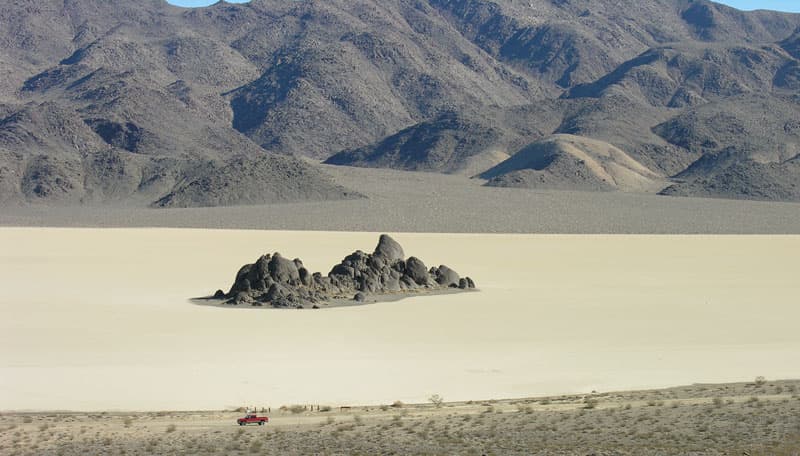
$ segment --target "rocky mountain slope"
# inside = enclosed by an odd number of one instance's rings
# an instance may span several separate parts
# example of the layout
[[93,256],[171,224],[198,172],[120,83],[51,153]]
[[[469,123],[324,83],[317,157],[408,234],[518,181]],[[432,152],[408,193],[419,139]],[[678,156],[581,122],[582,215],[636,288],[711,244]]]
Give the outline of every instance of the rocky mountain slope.
[[[798,200],[796,120],[800,114],[800,15],[762,11],[743,12],[704,0],[529,0],[406,0],[304,1],[254,0],[246,4],[218,3],[207,8],[181,9],[160,0],[10,0],[0,5],[0,203],[43,202],[55,204],[116,203],[162,206],[224,205],[359,197],[358,189],[342,189],[312,163],[315,159],[345,165],[479,175],[512,156],[571,137],[574,144],[604,144],[646,169],[639,174],[664,185],[611,186],[621,191],[660,191],[669,195]],[[558,178],[558,188],[609,189],[593,180]],[[519,186],[520,180],[491,177],[491,185]],[[524,167],[516,160],[517,174],[538,175],[544,170]]]
[[546,139],[530,144],[505,161],[481,174],[491,186],[556,189],[574,189],[590,191],[604,191],[617,190],[631,192],[647,192],[658,191],[664,187],[665,179],[632,158],[623,151],[607,143],[582,137],[569,135],[555,135]]

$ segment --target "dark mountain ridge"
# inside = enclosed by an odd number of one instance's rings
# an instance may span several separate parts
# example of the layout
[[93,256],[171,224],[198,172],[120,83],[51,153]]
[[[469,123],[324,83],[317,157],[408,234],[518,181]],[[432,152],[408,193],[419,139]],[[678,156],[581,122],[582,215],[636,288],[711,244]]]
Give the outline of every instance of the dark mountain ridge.
[[[0,4],[0,201],[69,204],[113,201],[170,206],[246,204],[359,197],[357,190],[339,187],[305,157],[337,164],[478,175],[518,152],[564,149],[564,140],[595,158],[607,156],[603,144],[653,182],[664,182],[664,194],[797,200],[797,143],[793,123],[800,115],[800,15],[765,11],[745,12],[703,0],[534,0],[527,2],[470,0],[302,1],[254,0],[246,4],[218,3],[206,8],[176,8],[161,0],[11,0]],[[563,168],[534,170],[552,176],[584,165],[564,161],[575,157],[573,151],[552,162]],[[492,176],[492,185],[525,186],[534,181]],[[611,185],[621,191],[653,191],[650,185]],[[587,184],[559,178],[558,188],[586,188]],[[530,175],[529,170],[503,166],[510,173]],[[526,167],[527,158],[509,162]],[[598,183],[588,188],[609,189]]]

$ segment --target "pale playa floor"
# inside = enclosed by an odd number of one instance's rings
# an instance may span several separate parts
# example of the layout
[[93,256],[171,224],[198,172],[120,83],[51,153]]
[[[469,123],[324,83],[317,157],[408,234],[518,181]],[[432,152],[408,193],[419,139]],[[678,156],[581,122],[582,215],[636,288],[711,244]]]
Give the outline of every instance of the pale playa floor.
[[289,403],[368,404],[423,401],[436,392],[449,401],[656,387],[694,383],[752,380],[757,374],[772,378],[800,378],[800,281],[796,280],[800,236],[622,236],[393,234],[408,254],[420,257],[429,265],[444,263],[475,279],[482,292],[417,298],[371,306],[318,310],[225,309],[193,305],[187,299],[228,287],[239,267],[269,250],[301,258],[309,269],[323,272],[354,249],[371,250],[377,241],[377,233],[230,231],[171,229],[64,229],[2,228],[0,238],[0,410],[198,410],[251,404],[276,407]]

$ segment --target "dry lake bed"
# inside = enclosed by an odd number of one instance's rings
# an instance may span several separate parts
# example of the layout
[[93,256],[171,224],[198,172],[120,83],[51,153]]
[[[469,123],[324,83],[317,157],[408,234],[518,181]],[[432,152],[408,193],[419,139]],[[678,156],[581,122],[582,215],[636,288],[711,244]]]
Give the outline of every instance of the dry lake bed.
[[238,267],[269,251],[302,258],[309,270],[322,270],[356,249],[372,249],[379,233],[240,231],[233,230],[0,228],[0,410],[152,411],[221,409],[249,404],[274,407],[294,403],[342,405],[423,402],[436,393],[451,401],[642,389],[690,384],[747,381],[760,375],[772,379],[800,378],[800,331],[800,281],[796,280],[800,236],[511,235],[391,233],[410,253],[470,274],[481,291],[474,293],[419,297],[368,306],[313,310],[240,309],[193,305],[189,300],[229,286]]

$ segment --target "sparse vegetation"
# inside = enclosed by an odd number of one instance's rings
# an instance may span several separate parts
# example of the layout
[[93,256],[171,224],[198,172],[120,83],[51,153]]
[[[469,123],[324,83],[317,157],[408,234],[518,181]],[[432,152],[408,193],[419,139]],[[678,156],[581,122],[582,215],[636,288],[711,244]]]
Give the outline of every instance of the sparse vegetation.
[[[561,396],[553,399],[554,406],[545,406],[538,400],[480,401],[448,405],[439,409],[424,405],[407,405],[392,416],[376,412],[377,407],[357,407],[324,415],[312,414],[291,415],[275,416],[273,425],[265,427],[232,427],[237,414],[227,412],[206,414],[148,413],[102,418],[97,415],[74,415],[54,419],[46,415],[0,416],[0,454],[105,454],[139,456],[161,454],[221,456],[231,454],[464,454],[584,456],[591,453],[652,456],[668,454],[691,454],[697,456],[742,455],[745,451],[752,456],[794,456],[799,450],[797,430],[800,426],[800,401],[772,395],[778,386],[787,391],[798,382],[772,382],[769,388],[754,390],[752,382],[732,385],[724,388],[704,386],[679,388],[662,391],[620,393],[586,396]],[[25,416],[30,416],[35,426],[9,426],[20,421]],[[136,422],[135,428],[120,433],[128,419]],[[671,407],[658,407],[667,400]]]
[[434,406],[438,408],[442,406],[444,402],[444,398],[437,394],[435,394],[431,396],[430,395],[429,400]]

